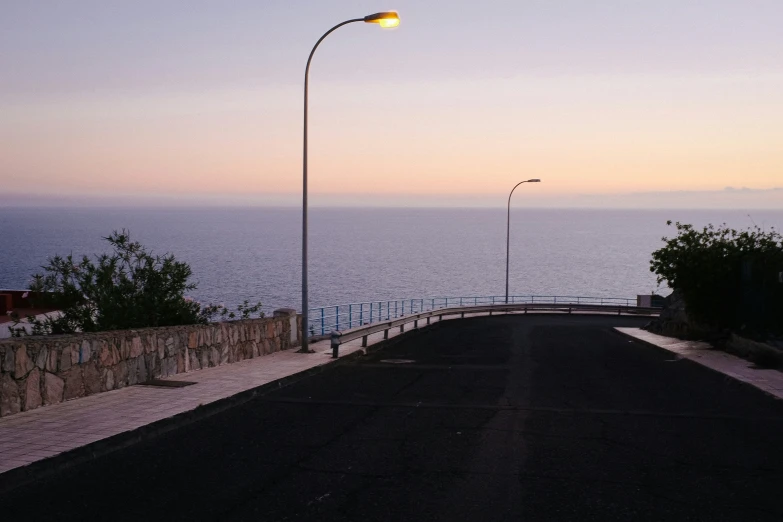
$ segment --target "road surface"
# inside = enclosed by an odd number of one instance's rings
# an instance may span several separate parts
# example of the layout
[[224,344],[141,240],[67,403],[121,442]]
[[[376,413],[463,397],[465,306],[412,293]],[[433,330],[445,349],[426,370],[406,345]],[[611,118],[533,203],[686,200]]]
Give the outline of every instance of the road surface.
[[783,403],[715,373],[619,335],[610,327],[642,325],[644,320],[631,318],[527,315],[453,320],[424,330],[387,349],[334,367],[296,384],[224,412],[13,491],[0,498],[0,520],[94,520],[403,521],[686,521],[762,521],[783,519]]

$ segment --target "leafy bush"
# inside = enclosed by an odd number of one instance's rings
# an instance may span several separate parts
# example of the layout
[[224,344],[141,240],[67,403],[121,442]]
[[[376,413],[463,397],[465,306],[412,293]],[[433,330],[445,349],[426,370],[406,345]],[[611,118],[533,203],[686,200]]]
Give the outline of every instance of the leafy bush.
[[652,254],[650,271],[657,274],[659,284],[665,281],[670,287],[681,291],[689,314],[695,320],[718,329],[740,329],[748,326],[761,330],[780,330],[783,326],[783,284],[778,282],[778,273],[783,271],[783,237],[776,230],[764,231],[757,227],[739,231],[729,228],[725,224],[719,227],[709,225],[699,230],[690,225],[676,222],[677,237],[663,239],[666,245]]
[[[72,255],[52,257],[43,268],[44,274],[34,274],[30,289],[37,297],[35,306],[59,310],[42,320],[28,317],[27,321],[32,325],[32,334],[60,334],[136,328],[206,323],[215,316],[232,319],[237,316],[224,306],[212,305],[205,306],[185,296],[186,292],[196,289],[196,284],[189,282],[193,272],[187,263],[177,261],[173,255],[154,255],[138,242],[131,241],[129,231],[123,230],[104,238],[112,247],[112,253],[97,255],[94,262],[86,256],[77,261]],[[242,319],[249,318],[252,313],[259,313],[261,302],[251,306],[246,300],[237,310]],[[10,330],[17,336],[27,333],[19,325],[21,321],[15,316],[16,323]]]

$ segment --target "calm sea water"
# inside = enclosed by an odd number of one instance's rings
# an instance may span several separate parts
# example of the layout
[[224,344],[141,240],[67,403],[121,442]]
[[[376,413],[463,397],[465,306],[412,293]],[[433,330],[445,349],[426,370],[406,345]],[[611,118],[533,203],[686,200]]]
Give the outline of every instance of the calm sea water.
[[[191,293],[199,301],[236,305],[245,299],[263,302],[266,311],[283,306],[300,307],[300,210],[279,208],[189,209],[0,209],[0,288],[26,288],[31,275],[53,254],[92,254],[105,250],[103,238],[115,229],[128,228],[134,238],[159,253],[169,252],[192,266],[198,289]],[[310,307],[363,301],[438,296],[483,296],[504,294],[506,213],[504,209],[312,209],[310,224]],[[563,295],[629,297],[656,290],[655,276],[649,272],[650,253],[662,245],[661,236],[674,234],[673,227],[666,227],[667,219],[695,224],[722,223],[744,228],[752,224],[751,219],[767,228],[783,226],[783,211],[747,211],[671,210],[649,211],[609,210],[513,210],[511,228],[511,293],[517,295]]]

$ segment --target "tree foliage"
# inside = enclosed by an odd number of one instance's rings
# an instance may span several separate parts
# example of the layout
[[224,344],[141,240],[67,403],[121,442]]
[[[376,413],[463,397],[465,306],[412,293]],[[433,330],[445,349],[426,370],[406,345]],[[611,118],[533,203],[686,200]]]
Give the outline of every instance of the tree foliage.
[[689,316],[708,326],[719,329],[739,329],[747,327],[760,330],[778,331],[783,329],[783,285],[778,280],[783,269],[783,237],[775,230],[765,231],[757,227],[739,231],[723,225],[716,227],[711,224],[699,230],[690,225],[676,222],[677,237],[663,238],[665,246],[653,252],[650,271],[657,274],[658,283],[667,282],[670,288],[681,290]]
[[[192,271],[187,263],[176,260],[173,255],[154,255],[138,242],[131,240],[129,232],[123,229],[104,238],[111,246],[112,253],[96,255],[94,261],[87,256],[77,259],[72,256],[53,256],[43,268],[44,273],[34,275],[29,289],[37,296],[35,306],[59,310],[42,320],[28,317],[27,321],[32,325],[32,334],[56,334],[206,323],[214,316],[232,319],[237,316],[224,306],[210,305],[204,307],[184,294],[197,288],[191,281]],[[246,300],[238,309],[241,318],[249,318],[252,313],[259,313],[261,304],[250,305]],[[12,333],[20,335],[25,333],[17,316]]]

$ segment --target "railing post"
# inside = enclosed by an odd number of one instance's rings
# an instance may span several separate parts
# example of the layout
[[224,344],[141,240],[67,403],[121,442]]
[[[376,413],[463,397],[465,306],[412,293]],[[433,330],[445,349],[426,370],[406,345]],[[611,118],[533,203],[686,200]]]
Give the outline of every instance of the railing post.
[[348,319],[349,325],[349,329],[353,328],[352,327],[352,304],[349,304],[349,321]]
[[338,333],[334,330],[331,335],[332,358],[339,358],[339,348],[340,342]]
[[360,323],[359,326],[363,326],[364,325],[363,318],[363,303],[360,304],[359,323]]
[[431,305],[431,310],[434,310],[435,308],[435,300],[433,297]]
[[335,315],[336,321],[335,330],[340,330],[339,325],[340,318],[339,311],[339,305],[335,307],[336,312]]
[[367,343],[368,335],[364,335],[362,338],[362,342],[361,346],[363,347],[367,347]]
[[384,330],[384,340],[388,340],[389,329],[385,329],[387,330]]
[[414,329],[418,329],[418,320],[414,320]]
[[427,319],[427,323],[425,324],[430,325],[430,318],[429,316],[425,319]]
[[325,317],[324,312],[325,314],[325,310],[322,306],[321,311],[321,335],[324,335],[325,333]]

